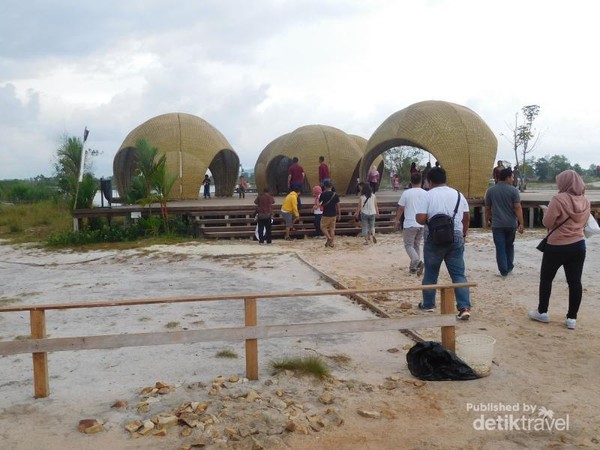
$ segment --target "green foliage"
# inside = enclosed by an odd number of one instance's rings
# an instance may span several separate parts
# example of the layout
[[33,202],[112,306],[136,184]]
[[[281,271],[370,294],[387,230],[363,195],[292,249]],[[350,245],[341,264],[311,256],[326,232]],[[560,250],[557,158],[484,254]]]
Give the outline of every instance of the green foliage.
[[58,198],[58,191],[55,178],[46,178],[46,177],[40,176],[27,180],[0,180],[0,201],[15,203],[36,202]]
[[130,191],[128,193],[125,201],[129,204],[133,204],[140,203],[142,199],[146,197],[145,191],[146,191],[145,183],[142,177],[138,176],[134,176],[132,179]]
[[399,146],[387,150],[383,155],[385,168],[390,172],[395,171],[398,175],[401,181],[404,182],[410,180],[410,167],[413,162],[417,163],[419,165],[424,156],[423,150],[415,147],[405,146]]
[[62,231],[53,233],[48,236],[46,240],[47,245],[53,247],[59,247],[82,246],[91,244],[125,242],[130,242],[151,237],[155,237],[167,235],[174,235],[167,231],[172,229],[180,236],[186,236],[187,232],[186,226],[179,218],[172,220],[167,224],[160,218],[151,216],[146,218],[142,218],[128,224],[123,225],[119,224],[108,225],[105,220],[100,220],[96,222],[90,221],[84,229],[79,231]]
[[82,181],[79,186],[79,191],[77,197],[77,203],[76,208],[92,208],[93,204],[93,200],[99,187],[98,182],[91,173],[85,173],[83,177]]
[[540,182],[553,182],[558,174],[566,170],[572,169],[576,171],[581,175],[593,175],[591,174],[586,174],[579,164],[572,165],[566,156],[562,155],[545,155],[547,156],[537,159],[534,163],[534,172]]
[[152,184],[154,179],[157,168],[157,164],[155,163],[155,159],[158,154],[158,148],[151,146],[146,139],[137,139],[136,146],[136,169],[135,174],[143,179],[145,186],[145,193],[146,203],[150,203],[151,201]]
[[69,209],[62,204],[52,200],[33,203],[24,203],[12,205],[4,205],[0,204],[0,237],[15,242],[26,242],[37,241],[44,238],[50,233],[70,228],[72,221]]
[[326,363],[322,359],[317,356],[309,356],[305,357],[299,357],[285,358],[278,360],[274,360],[269,363],[272,369],[272,373],[275,374],[284,370],[289,370],[300,373],[309,374],[319,377],[324,377],[329,375],[330,371]]
[[73,205],[77,188],[80,167],[83,150],[83,143],[79,138],[64,136],[62,144],[56,151],[56,160],[54,166],[59,190],[68,205]]
[[[54,166],[59,191],[67,204],[77,208],[86,208],[90,207],[97,189],[97,185],[90,171],[91,167],[90,157],[85,159],[84,169],[84,175],[80,184],[79,181],[79,176],[81,161],[84,156],[84,144],[82,140],[76,137],[72,137],[64,136],[62,144],[56,151],[56,158]],[[87,150],[86,155],[96,155],[98,151]],[[77,196],[77,203],[75,206],[75,199]]]

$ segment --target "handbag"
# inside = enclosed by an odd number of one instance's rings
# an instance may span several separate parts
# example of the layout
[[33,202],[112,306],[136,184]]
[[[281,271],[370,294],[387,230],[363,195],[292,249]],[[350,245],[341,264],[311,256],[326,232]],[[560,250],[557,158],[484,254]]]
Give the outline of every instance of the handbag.
[[591,213],[586,224],[584,228],[584,234],[586,238],[588,238],[600,233],[600,227],[597,221]]
[[550,231],[548,233],[541,241],[535,248],[541,252],[544,252],[547,246],[547,242],[548,238],[555,230],[559,228],[571,218],[569,217],[566,219],[557,226]]
[[544,252],[546,248],[547,244],[547,237],[544,237],[536,247],[536,249],[542,252]]

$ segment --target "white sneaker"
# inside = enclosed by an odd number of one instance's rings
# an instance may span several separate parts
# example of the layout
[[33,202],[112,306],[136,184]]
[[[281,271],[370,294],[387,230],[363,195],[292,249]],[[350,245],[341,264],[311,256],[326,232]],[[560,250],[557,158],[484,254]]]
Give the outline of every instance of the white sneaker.
[[549,318],[548,313],[539,313],[537,309],[535,310],[529,311],[528,316],[530,319],[538,321],[543,323],[547,323],[549,322]]
[[566,327],[569,329],[575,329],[576,325],[576,319],[572,319],[568,318],[566,320]]

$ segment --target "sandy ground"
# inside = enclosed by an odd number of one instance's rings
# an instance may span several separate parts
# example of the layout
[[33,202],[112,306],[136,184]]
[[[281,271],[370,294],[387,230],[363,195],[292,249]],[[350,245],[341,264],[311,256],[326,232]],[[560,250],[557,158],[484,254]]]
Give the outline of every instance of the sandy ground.
[[[457,323],[457,335],[482,332],[497,339],[491,376],[473,381],[415,383],[406,366],[406,351],[413,343],[399,332],[354,334],[296,339],[264,340],[260,342],[260,383],[269,378],[269,359],[308,353],[347,355],[352,363],[332,367],[334,378],[367,382],[376,388],[348,392],[338,405],[344,416],[344,425],[305,435],[295,434],[285,437],[287,446],[297,449],[600,448],[600,420],[596,413],[600,398],[599,286],[599,238],[588,240],[588,255],[583,276],[584,296],[576,331],[564,328],[567,290],[563,273],[556,278],[550,308],[551,324],[530,322],[525,313],[535,306],[541,254],[534,249],[542,234],[540,229],[518,237],[515,272],[505,280],[497,276],[490,232],[471,232],[466,246],[467,276],[479,285],[472,290],[473,314],[471,321]],[[419,284],[418,278],[409,275],[400,233],[381,235],[376,245],[364,247],[360,238],[339,237],[335,249],[324,249],[322,240],[276,241],[270,248],[246,241],[197,243],[140,250],[49,253],[38,249],[0,245],[1,304],[37,304],[132,298],[167,297],[232,292],[334,289],[307,263],[349,287],[401,286]],[[147,438],[131,441],[122,427],[133,414],[109,409],[115,399],[133,400],[139,389],[162,379],[177,386],[183,396],[185,386],[195,382],[209,383],[216,375],[244,374],[243,358],[225,362],[214,354],[225,347],[243,355],[243,344],[231,343],[146,347],[101,351],[63,352],[50,354],[50,398],[33,400],[31,361],[29,354],[0,357],[0,449],[95,449],[180,448],[176,435],[166,440]],[[243,322],[241,302],[61,311],[48,314],[47,332],[53,337],[235,326]],[[259,323],[278,323],[373,318],[372,313],[339,295],[293,301],[280,299],[259,303]],[[418,294],[376,294],[369,298],[393,317],[417,315]],[[15,340],[29,333],[26,314],[8,313],[0,315],[0,339]],[[79,419],[94,417],[105,423],[105,433],[87,436],[76,431]],[[379,419],[365,418],[355,413],[359,408],[383,413]],[[426,339],[439,340],[439,329],[417,330]],[[542,417],[540,410],[545,411],[545,429],[533,429],[535,419]],[[385,389],[387,378],[399,379],[399,387]],[[399,308],[405,301],[414,305],[410,310]],[[568,419],[568,429],[558,429]],[[440,281],[449,281],[445,270]]]

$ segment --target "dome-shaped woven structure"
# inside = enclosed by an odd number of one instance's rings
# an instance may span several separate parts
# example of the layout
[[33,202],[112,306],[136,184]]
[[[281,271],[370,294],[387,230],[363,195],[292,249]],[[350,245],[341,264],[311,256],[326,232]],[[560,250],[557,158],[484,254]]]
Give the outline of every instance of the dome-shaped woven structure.
[[319,157],[323,156],[330,169],[331,176],[337,191],[341,193],[350,192],[353,184],[353,174],[357,172],[357,168],[364,154],[364,148],[359,145],[359,137],[351,136],[336,128],[323,125],[308,125],[299,128],[290,133],[281,136],[269,143],[260,154],[255,166],[255,177],[258,191],[268,186],[274,193],[287,192],[287,170],[294,156],[299,157],[299,163],[304,169],[306,179],[303,191],[310,192],[311,187],[318,184],[318,175]]
[[404,145],[418,147],[431,153],[447,171],[448,185],[460,190],[467,198],[479,198],[484,196],[489,180],[489,168],[493,166],[497,150],[497,139],[487,125],[475,112],[463,106],[443,101],[424,101],[410,106],[393,114],[380,125],[368,141],[366,154],[361,166],[360,172],[363,177],[377,156],[391,148]]
[[170,199],[197,199],[204,176],[209,168],[214,178],[216,196],[231,196],[235,187],[239,170],[239,158],[223,135],[209,123],[196,116],[183,113],[169,113],[152,118],[137,127],[127,135],[113,161],[113,172],[116,188],[121,198],[125,198],[130,189],[136,165],[135,150],[136,142],[143,137],[152,146],[158,148],[159,155],[166,155],[168,173],[177,174],[177,179],[169,196]]

